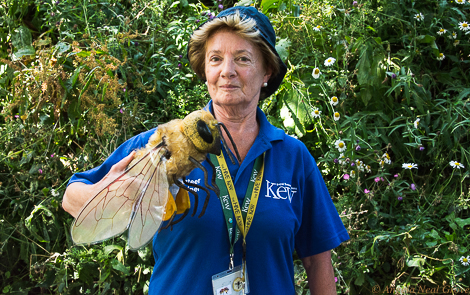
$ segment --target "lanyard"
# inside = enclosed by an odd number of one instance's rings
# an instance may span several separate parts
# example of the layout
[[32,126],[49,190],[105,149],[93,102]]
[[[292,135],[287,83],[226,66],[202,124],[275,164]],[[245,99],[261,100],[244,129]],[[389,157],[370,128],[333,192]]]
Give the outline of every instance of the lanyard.
[[[245,260],[246,244],[246,237],[252,223],[256,208],[263,177],[264,167],[264,154],[259,156],[255,161],[248,186],[242,206],[240,207],[233,182],[231,178],[230,173],[222,152],[221,155],[217,156],[210,154],[211,161],[220,165],[216,168],[217,174],[216,183],[220,190],[220,199],[227,227],[230,246],[230,269],[233,269],[233,264],[234,246],[239,238],[240,234],[243,236],[243,260]],[[235,233],[235,238],[233,238],[233,230],[234,226],[232,218],[232,211],[235,216],[236,221],[238,226]],[[246,226],[244,221],[246,219]]]

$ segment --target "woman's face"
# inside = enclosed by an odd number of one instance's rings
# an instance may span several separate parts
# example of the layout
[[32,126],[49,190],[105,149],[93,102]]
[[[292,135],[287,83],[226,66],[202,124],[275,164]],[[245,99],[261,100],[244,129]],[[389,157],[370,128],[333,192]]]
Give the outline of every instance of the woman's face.
[[243,38],[229,31],[220,31],[211,36],[208,40],[205,56],[205,73],[207,81],[208,91],[213,101],[216,105],[243,107],[253,103],[257,105],[263,83],[269,81],[270,73],[266,71],[260,50],[250,42]]

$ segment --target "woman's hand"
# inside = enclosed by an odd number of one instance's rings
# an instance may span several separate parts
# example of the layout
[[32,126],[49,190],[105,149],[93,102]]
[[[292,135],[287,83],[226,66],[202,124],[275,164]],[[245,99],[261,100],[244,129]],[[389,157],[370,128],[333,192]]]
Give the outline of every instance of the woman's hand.
[[63,197],[62,205],[63,209],[76,218],[80,212],[81,208],[86,204],[89,199],[97,195],[100,191],[106,187],[114,180],[122,174],[126,169],[129,164],[134,158],[135,152],[133,152],[111,167],[110,171],[98,182],[91,185],[80,182],[75,182],[69,185],[66,190]]

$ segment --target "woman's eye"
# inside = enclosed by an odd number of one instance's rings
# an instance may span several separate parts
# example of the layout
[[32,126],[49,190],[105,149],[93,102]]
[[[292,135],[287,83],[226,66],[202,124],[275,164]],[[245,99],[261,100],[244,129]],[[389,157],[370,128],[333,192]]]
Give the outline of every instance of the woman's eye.
[[239,57],[238,60],[242,62],[249,62],[250,61],[248,57]]
[[214,57],[216,56],[210,58],[211,63],[212,62],[216,62],[220,61],[220,58],[218,57]]

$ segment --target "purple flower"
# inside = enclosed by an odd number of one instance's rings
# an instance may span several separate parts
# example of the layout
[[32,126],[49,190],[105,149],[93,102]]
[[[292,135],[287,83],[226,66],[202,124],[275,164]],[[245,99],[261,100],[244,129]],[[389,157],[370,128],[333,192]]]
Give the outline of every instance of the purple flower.
[[50,15],[52,16],[55,16],[55,13],[53,12],[52,11]]
[[15,118],[19,118],[19,115],[15,115]]
[[138,46],[140,44],[138,42],[134,42],[134,46]]
[[121,107],[120,112],[120,113],[124,113],[123,109]]
[[179,55],[179,59],[182,59],[184,57],[181,55]]
[[396,178],[400,175],[397,174],[395,174],[394,177]]
[[199,23],[201,21],[198,19],[196,19],[196,23]]
[[400,196],[397,198],[399,201],[402,201],[403,198]]
[[210,14],[210,19],[212,20],[215,16],[216,15]]
[[346,181],[347,180],[350,178],[349,174],[344,174],[343,177]]
[[206,12],[202,12],[201,16],[205,16],[206,14]]
[[334,163],[338,163],[339,161],[336,157],[334,160]]
[[361,149],[361,148],[358,144],[355,149],[357,150],[355,151],[360,151]]
[[391,78],[394,79],[398,76],[394,73],[392,73]]
[[383,177],[380,177],[380,180],[383,181],[384,181]]
[[43,170],[42,169],[38,169],[38,171],[41,175],[43,172]]
[[180,62],[178,65],[178,68],[181,68],[182,66],[182,64]]
[[375,182],[379,182],[380,181],[380,177],[376,177],[374,180]]
[[354,6],[358,6],[358,2],[357,1],[353,1],[352,5]]
[[223,9],[223,5],[221,4],[219,4],[218,7],[219,9]]
[[364,193],[368,194],[370,191],[371,190],[365,189],[364,188]]
[[413,182],[410,186],[410,187],[413,191],[416,190],[416,187],[414,183]]
[[126,88],[123,88],[123,92],[126,92]]
[[56,153],[51,154],[51,158],[52,158],[56,155],[55,154]]
[[420,148],[419,146],[419,151],[423,151],[425,149],[422,145]]
[[336,276],[335,278],[335,282],[336,284],[338,280]]
[[351,162],[351,166],[355,166],[355,165],[354,161],[352,164]]

